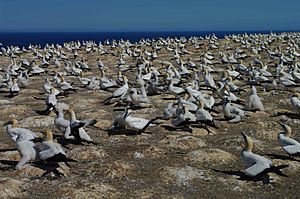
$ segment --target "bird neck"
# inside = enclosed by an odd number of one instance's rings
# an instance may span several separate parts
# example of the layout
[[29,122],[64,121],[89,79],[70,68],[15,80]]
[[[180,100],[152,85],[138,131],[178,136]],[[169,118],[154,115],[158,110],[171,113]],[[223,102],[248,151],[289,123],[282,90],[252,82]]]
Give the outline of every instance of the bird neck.
[[52,141],[53,140],[53,136],[51,132],[46,132],[45,140],[48,141]]
[[285,129],[284,134],[286,137],[290,137],[291,135],[291,130],[292,129],[289,128]]
[[71,120],[76,120],[76,116],[74,111],[71,111],[70,114]]
[[253,141],[251,139],[247,138],[246,140],[246,144],[244,150],[244,151],[251,152],[252,152],[253,146]]

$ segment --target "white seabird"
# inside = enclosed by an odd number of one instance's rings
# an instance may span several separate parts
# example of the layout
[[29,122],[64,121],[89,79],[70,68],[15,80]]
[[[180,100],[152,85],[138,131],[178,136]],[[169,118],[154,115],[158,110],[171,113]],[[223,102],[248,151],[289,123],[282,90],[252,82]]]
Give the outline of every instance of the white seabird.
[[128,81],[127,77],[124,75],[123,77],[124,85],[115,90],[111,96],[106,99],[105,99],[103,103],[105,104],[110,102],[111,99],[116,98],[123,98],[126,94],[129,88]]
[[297,113],[300,113],[300,101],[299,97],[300,99],[300,94],[298,93],[294,93],[291,98],[291,102],[292,106]]
[[46,130],[44,133],[44,141],[42,141],[42,149],[39,153],[39,156],[41,160],[45,160],[49,158],[54,157],[56,155],[61,154],[65,156],[66,154],[62,148],[58,143],[53,142],[53,135],[51,131],[50,130]]
[[280,132],[278,135],[278,139],[280,143],[281,144],[284,151],[290,156],[299,156],[300,154],[300,143],[294,139],[290,138],[291,134],[291,127],[288,126],[288,125],[281,123],[279,123],[282,127],[284,131],[285,132]]
[[257,94],[257,90],[256,90],[255,86],[251,86],[251,92],[249,98],[248,107],[246,107],[250,110],[253,110],[264,111],[264,107],[261,100]]
[[272,164],[273,165],[271,161],[268,159],[262,156],[256,154],[252,152],[253,146],[253,142],[251,138],[244,133],[242,132],[243,137],[245,141],[245,146],[241,154],[243,160],[246,165],[247,169],[245,170],[245,174],[251,177],[254,177],[261,173],[267,169],[271,168]]
[[85,126],[94,125],[97,121],[94,119],[85,120],[81,121],[77,119],[75,113],[73,109],[69,109],[68,112],[70,115],[70,122],[71,130],[73,126],[74,127],[83,126],[79,128],[76,128],[74,129],[78,129],[78,136],[76,132],[72,132],[72,134],[75,138],[79,140],[83,140],[88,142],[92,142],[93,141],[92,138],[91,138],[83,127]]
[[18,121],[14,118],[8,122],[3,125],[6,126],[6,132],[12,140],[16,141],[21,135],[22,139],[23,140],[31,140],[35,138],[36,137],[35,133],[28,129],[24,128],[19,128],[18,125]]

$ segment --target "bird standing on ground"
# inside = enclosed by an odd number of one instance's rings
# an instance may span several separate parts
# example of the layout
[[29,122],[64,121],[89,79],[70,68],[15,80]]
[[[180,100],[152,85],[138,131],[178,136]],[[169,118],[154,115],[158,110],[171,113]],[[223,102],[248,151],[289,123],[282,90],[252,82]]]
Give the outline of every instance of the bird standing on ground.
[[66,154],[62,148],[58,143],[53,142],[53,135],[51,130],[46,130],[44,133],[44,139],[42,142],[42,149],[39,153],[39,156],[41,160],[46,160],[55,156],[62,155],[62,156],[66,156]]
[[245,174],[251,177],[254,177],[261,173],[267,169],[271,168],[272,164],[273,165],[271,161],[268,159],[262,156],[256,154],[252,152],[253,146],[253,140],[248,136],[244,133],[242,133],[245,143],[245,146],[241,154],[243,160],[246,165],[247,169],[245,170]]
[[300,143],[294,139],[290,138],[291,134],[291,127],[288,126],[288,125],[281,123],[279,123],[283,129],[285,131],[278,134],[278,139],[280,143],[281,144],[284,151],[290,156],[300,156]]
[[257,94],[257,90],[256,90],[255,86],[251,86],[251,92],[249,98],[248,109],[254,111],[264,111],[264,107],[261,101],[261,100]]
[[122,86],[115,90],[111,96],[106,99],[105,99],[103,103],[105,104],[109,103],[111,99],[118,98],[123,98],[126,94],[129,88],[128,81],[127,77],[124,74],[123,79],[124,83],[123,86]]

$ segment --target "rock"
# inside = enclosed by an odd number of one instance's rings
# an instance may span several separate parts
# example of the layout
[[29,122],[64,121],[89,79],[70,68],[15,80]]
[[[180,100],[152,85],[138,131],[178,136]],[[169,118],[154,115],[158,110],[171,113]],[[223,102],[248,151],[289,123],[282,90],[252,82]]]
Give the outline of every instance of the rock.
[[75,107],[79,109],[86,109],[86,107],[89,107],[93,105],[99,103],[93,98],[87,99],[79,98],[75,98],[70,102],[70,106],[73,107]]
[[0,105],[5,105],[13,103],[12,102],[8,100],[0,100]]
[[59,163],[58,162],[59,166],[57,169],[58,172],[61,172],[59,173],[65,176],[69,176],[70,174],[70,168],[64,163]]
[[107,165],[107,168],[105,172],[106,173],[108,177],[113,178],[118,178],[129,175],[130,174],[135,170],[134,165],[126,163],[122,161],[116,160],[118,161],[115,161],[111,164]]
[[28,117],[20,121],[20,126],[27,128],[32,127],[45,127],[52,126],[54,123],[54,118],[50,116],[31,116],[33,117]]
[[145,157],[142,153],[138,152],[134,152],[133,158],[134,157],[136,159],[140,159]]
[[291,103],[289,99],[283,99],[279,100],[279,101],[277,105],[278,107],[282,107],[287,108],[290,106],[290,102]]
[[254,120],[261,119],[269,117],[269,114],[265,112],[261,111],[256,111],[256,112],[251,114],[251,119],[256,119]]
[[20,157],[19,153],[16,149],[15,151],[8,151],[1,153],[1,160],[17,161],[19,161]]
[[15,170],[11,173],[15,176],[26,177],[34,177],[32,176],[38,177],[42,176],[45,172],[45,171],[39,168],[29,165],[26,166],[20,170]]
[[112,124],[111,121],[107,120],[100,120],[95,124],[93,125],[96,127],[102,129],[110,128]]
[[258,130],[256,134],[258,135],[258,138],[260,138],[272,140],[277,140],[278,134],[278,133],[282,131],[279,127],[274,126],[273,128],[269,128],[260,130]]
[[186,167],[169,167],[163,168],[161,174],[166,182],[171,183],[177,182],[175,183],[179,186],[185,186],[189,185],[191,181],[195,179],[202,180],[209,180],[210,178],[206,176],[205,171],[206,170],[201,170],[188,166],[184,166]]
[[193,151],[189,153],[188,153],[186,158],[188,161],[195,162],[213,164],[228,164],[232,162],[236,157],[233,155],[225,151],[218,149],[213,149],[209,148],[211,149],[201,149]]
[[29,111],[29,107],[28,107],[24,105],[6,105],[1,107],[1,113],[4,118],[7,118],[12,115],[12,114],[17,116],[22,115],[26,115]]
[[0,178],[0,197],[1,199],[16,198],[23,198],[26,194],[27,193],[23,191],[22,186],[24,186],[24,182],[17,180],[9,178]]
[[156,146],[151,146],[143,150],[143,152],[142,152],[145,157],[150,158],[158,158],[165,154],[165,150],[162,149]]
[[90,198],[99,199],[110,199],[119,198],[120,196],[120,192],[118,192],[115,188],[110,185],[103,183],[85,183],[80,186],[81,187],[71,186],[73,185],[65,186],[61,186],[61,187],[58,191],[59,195],[67,198],[78,199],[92,199]]
[[208,135],[208,131],[206,129],[202,128],[196,128],[194,129],[193,130],[192,135],[197,136],[204,136]]
[[205,142],[200,139],[193,136],[184,136],[180,137],[172,135],[170,136],[168,136],[160,142],[161,144],[165,145],[170,148],[182,150],[186,150],[195,149],[202,148],[200,147],[206,146]]
[[83,147],[78,147],[74,149],[71,151],[70,152],[68,156],[69,157],[72,159],[79,161],[92,161],[96,159],[103,158],[108,156],[104,149],[94,146],[81,146]]

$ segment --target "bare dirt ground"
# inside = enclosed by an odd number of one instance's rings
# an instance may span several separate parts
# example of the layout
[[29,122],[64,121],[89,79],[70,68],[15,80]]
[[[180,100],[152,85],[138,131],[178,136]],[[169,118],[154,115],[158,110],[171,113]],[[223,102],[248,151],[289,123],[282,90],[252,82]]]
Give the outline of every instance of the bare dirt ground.
[[[13,170],[14,165],[19,159],[18,152],[4,150],[14,148],[15,144],[6,135],[4,127],[0,129],[0,198],[97,198],[296,198],[300,197],[300,192],[298,187],[299,179],[300,159],[292,160],[287,159],[277,140],[277,135],[281,130],[278,121],[284,121],[293,128],[292,134],[295,139],[300,140],[299,128],[300,116],[289,114],[278,115],[278,113],[293,112],[289,99],[291,92],[283,90],[272,92],[264,92],[262,87],[257,87],[258,93],[267,111],[252,113],[240,123],[232,124],[222,120],[224,118],[221,106],[215,108],[220,113],[213,113],[218,129],[210,128],[213,134],[209,134],[204,128],[194,128],[192,133],[181,131],[170,131],[160,125],[148,128],[147,132],[140,135],[110,135],[106,132],[96,127],[91,127],[86,130],[98,145],[87,145],[82,146],[71,144],[65,150],[68,156],[78,161],[70,164],[70,168],[64,168],[65,176],[58,178],[50,174],[40,178],[45,171],[32,165],[20,171]],[[44,81],[42,76],[30,77],[30,85],[26,88],[21,89],[20,94],[12,99],[6,97],[7,93],[0,93],[0,126],[4,124],[13,113],[20,122],[20,126],[28,128],[35,132],[41,132],[49,128],[57,134],[62,134],[56,130],[53,121],[56,115],[52,113],[48,116],[40,116],[34,110],[45,110],[45,100],[36,100],[33,96],[45,98],[42,86]],[[112,93],[104,90],[91,91],[81,87],[76,77],[66,76],[67,81],[75,82],[75,86],[79,88],[77,94],[71,94],[66,97],[57,99],[58,101],[68,103],[75,111],[78,118],[95,118],[98,122],[98,127],[105,128],[110,127],[113,120],[120,112],[113,110],[119,107],[103,105],[102,101]],[[255,139],[254,152],[269,158],[273,161],[275,165],[286,164],[290,166],[282,170],[289,177],[284,177],[271,174],[271,184],[265,185],[260,181],[241,180],[235,173],[245,168],[240,156],[243,145],[242,130]],[[111,54],[101,55],[95,52],[88,54],[82,49],[78,54],[85,57],[92,70],[87,72],[86,76],[99,76],[99,70],[94,63],[99,56],[109,69],[108,76],[113,77],[117,75],[116,61],[120,58]],[[134,115],[150,119],[161,115],[163,109],[170,100],[163,100],[161,96],[150,96],[153,107],[134,111]],[[184,61],[188,58],[197,63],[197,59],[206,52],[207,40],[200,49],[186,48],[192,53],[181,56]],[[220,79],[221,73],[229,64],[216,63],[212,68],[220,72],[213,75],[216,81]],[[176,67],[175,61],[170,59],[173,54],[163,49],[158,54],[158,59],[171,61]],[[264,50],[260,56],[269,65],[270,71],[274,72],[274,68],[277,64],[274,60],[268,63],[268,55]],[[238,44],[225,40],[218,40],[221,45],[227,44],[233,48],[226,51],[232,52]],[[9,58],[2,56],[0,59],[1,69],[9,65]],[[132,67],[126,74],[132,82],[134,78],[136,67]],[[226,50],[222,47],[217,50],[210,50],[219,61],[218,51]],[[241,99],[247,99],[250,87],[246,86],[247,92],[242,92]],[[257,56],[253,55],[244,60],[245,66]],[[284,48],[285,44],[275,41],[272,45],[272,49],[279,45]],[[135,66],[135,61],[130,58],[125,58],[126,63]],[[21,56],[30,60],[33,54],[27,53]],[[158,62],[153,62],[157,68],[163,69]],[[244,81],[236,80],[236,85],[242,85]],[[50,66],[48,70],[56,70],[55,66]],[[113,50],[105,46],[109,53]],[[246,49],[246,54],[252,54]],[[216,101],[220,100],[215,96]]]

